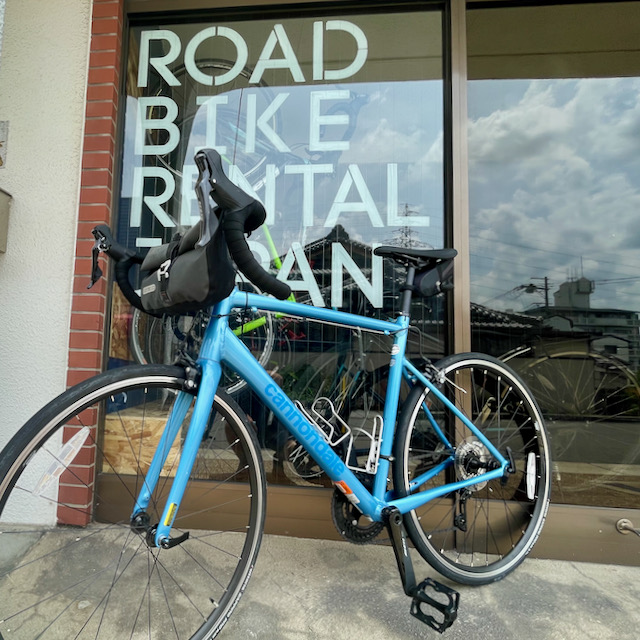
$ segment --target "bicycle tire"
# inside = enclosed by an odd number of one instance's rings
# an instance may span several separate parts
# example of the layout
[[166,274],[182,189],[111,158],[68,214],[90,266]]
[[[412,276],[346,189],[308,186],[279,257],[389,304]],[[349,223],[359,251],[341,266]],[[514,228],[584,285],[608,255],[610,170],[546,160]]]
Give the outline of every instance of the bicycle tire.
[[[616,478],[630,472],[640,459],[640,441],[634,428],[640,415],[640,385],[633,371],[622,361],[608,354],[592,351],[560,349],[547,353],[539,354],[510,363],[534,394],[541,409],[551,437],[553,456],[556,462],[579,462],[583,470],[575,481],[565,483],[563,488],[572,493],[590,491],[601,485],[610,485]],[[585,453],[581,448],[581,442],[592,442],[591,452]]]
[[[548,440],[541,413],[534,399],[522,381],[511,369],[495,358],[473,353],[450,356],[436,364],[436,379],[442,380],[441,390],[487,436],[504,456],[511,447],[516,472],[499,479],[474,485],[466,492],[462,489],[444,495],[405,515],[404,520],[409,537],[425,560],[443,575],[459,583],[476,585],[499,581],[523,561],[538,538],[547,514],[551,485],[551,464]],[[415,385],[401,410],[394,454],[396,459],[393,469],[394,487],[400,496],[409,495],[409,481],[448,458],[451,452],[445,449],[429,422],[423,408],[424,401],[455,448],[455,464],[449,467],[446,479],[441,473],[420,488],[425,489],[484,473],[476,464],[489,459],[489,452],[454,415],[423,385]]]
[[[182,368],[150,365],[125,367],[103,373],[66,391],[43,408],[14,436],[0,457],[0,519],[2,523],[3,552],[0,561],[0,633],[4,638],[46,639],[135,637],[209,640],[217,635],[236,605],[250,577],[260,545],[265,515],[266,483],[260,450],[254,433],[241,410],[225,392],[217,393],[209,424],[172,529],[172,536],[190,531],[188,539],[168,550],[147,545],[147,531],[161,516],[177,460],[185,427],[176,439],[150,503],[147,524],[136,528],[129,523],[133,504],[142,484],[142,473],[149,463],[145,443],[155,451],[166,413],[184,388],[185,376]],[[76,431],[64,449],[62,431]],[[92,474],[92,459],[98,467]]]
[[177,346],[177,339],[173,337],[166,339],[172,333],[171,316],[151,316],[139,309],[133,307],[129,335],[129,350],[134,362],[138,364],[171,364],[175,358]]

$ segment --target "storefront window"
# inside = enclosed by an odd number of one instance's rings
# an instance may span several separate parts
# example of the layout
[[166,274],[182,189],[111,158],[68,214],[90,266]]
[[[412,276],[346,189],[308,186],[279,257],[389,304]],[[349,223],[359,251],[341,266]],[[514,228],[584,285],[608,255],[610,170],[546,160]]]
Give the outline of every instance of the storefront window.
[[471,11],[468,16],[469,80],[470,226],[472,325],[473,347],[503,357],[527,380],[541,405],[552,437],[556,502],[615,507],[640,507],[640,237],[637,231],[637,212],[640,201],[640,69],[637,34],[640,15],[637,2]]
[[[163,24],[134,23],[130,30],[118,236],[121,242],[142,251],[165,242],[200,220],[193,187],[197,173],[192,157],[202,146],[217,148],[230,178],[266,204],[267,225],[252,234],[249,243],[259,261],[292,286],[296,300],[384,317],[394,314],[399,283],[392,267],[373,255],[373,247],[384,244],[418,247],[444,246],[442,15],[436,11],[386,13],[251,19],[219,21],[215,17]],[[307,402],[321,395],[332,398],[344,411],[365,421],[364,411],[378,411],[384,392],[384,362],[388,348],[384,337],[276,317],[244,339],[286,392]],[[201,318],[154,319],[137,316],[117,326],[131,312],[115,303],[111,364],[140,360],[170,361],[184,336],[196,347]],[[293,444],[250,394],[246,385],[229,375],[225,382],[255,424],[275,482],[300,484],[325,482],[306,461],[292,465]],[[442,302],[416,308],[412,347],[416,355],[442,356],[445,331]]]

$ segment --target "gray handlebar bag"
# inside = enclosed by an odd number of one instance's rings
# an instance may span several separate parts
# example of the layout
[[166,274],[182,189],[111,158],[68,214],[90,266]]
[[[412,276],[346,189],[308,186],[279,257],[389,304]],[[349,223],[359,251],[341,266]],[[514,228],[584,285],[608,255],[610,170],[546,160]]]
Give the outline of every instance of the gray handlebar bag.
[[215,230],[207,229],[207,237],[203,237],[203,225],[201,220],[181,237],[177,236],[170,242],[150,249],[139,270],[149,274],[141,278],[141,301],[146,312],[157,316],[165,314],[182,315],[197,312],[227,297],[233,289],[235,281],[235,268],[229,255],[222,227],[214,214],[211,218],[216,221]]

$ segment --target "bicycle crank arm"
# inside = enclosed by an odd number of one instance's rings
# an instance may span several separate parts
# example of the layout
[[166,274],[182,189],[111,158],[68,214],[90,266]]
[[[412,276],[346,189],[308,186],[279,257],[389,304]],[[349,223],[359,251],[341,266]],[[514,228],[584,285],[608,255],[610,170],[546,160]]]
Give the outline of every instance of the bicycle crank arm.
[[[407,536],[403,521],[403,517],[397,508],[393,507],[383,510],[383,518],[388,530],[394,551],[405,594],[412,598],[410,613],[419,620],[441,633],[450,627],[456,619],[459,603],[459,592],[428,577],[417,585],[407,542]],[[436,616],[424,611],[423,607],[429,607],[437,612]],[[430,595],[431,591],[435,594],[441,594],[439,599]]]

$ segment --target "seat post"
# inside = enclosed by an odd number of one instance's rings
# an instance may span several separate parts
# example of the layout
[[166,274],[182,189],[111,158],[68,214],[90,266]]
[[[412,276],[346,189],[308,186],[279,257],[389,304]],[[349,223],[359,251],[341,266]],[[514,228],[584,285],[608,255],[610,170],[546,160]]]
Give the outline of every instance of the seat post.
[[411,263],[407,263],[407,273],[405,283],[402,288],[401,308],[400,313],[405,316],[410,316],[410,311],[416,268]]

